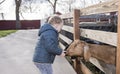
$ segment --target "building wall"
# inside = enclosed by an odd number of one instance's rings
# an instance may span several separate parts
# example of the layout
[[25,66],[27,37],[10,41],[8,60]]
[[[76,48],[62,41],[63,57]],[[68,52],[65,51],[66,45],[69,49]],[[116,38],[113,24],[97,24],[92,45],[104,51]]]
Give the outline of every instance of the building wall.
[[[40,28],[40,24],[41,26],[40,21],[41,20],[22,20],[21,23],[21,29],[36,29]],[[14,20],[1,20],[0,23],[0,30],[9,30],[16,29],[16,21]]]

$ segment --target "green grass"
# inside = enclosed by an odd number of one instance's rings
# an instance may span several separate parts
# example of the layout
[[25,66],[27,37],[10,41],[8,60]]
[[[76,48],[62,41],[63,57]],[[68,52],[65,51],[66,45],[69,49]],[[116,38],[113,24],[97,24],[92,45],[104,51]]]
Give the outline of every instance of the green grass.
[[3,37],[4,37],[12,33],[14,33],[18,30],[0,30],[0,38]]

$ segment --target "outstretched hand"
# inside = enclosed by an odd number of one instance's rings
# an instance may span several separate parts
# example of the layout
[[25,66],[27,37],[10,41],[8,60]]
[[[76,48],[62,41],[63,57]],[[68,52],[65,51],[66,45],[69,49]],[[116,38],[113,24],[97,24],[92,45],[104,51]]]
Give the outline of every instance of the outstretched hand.
[[65,51],[63,51],[60,56],[63,57],[65,56]]

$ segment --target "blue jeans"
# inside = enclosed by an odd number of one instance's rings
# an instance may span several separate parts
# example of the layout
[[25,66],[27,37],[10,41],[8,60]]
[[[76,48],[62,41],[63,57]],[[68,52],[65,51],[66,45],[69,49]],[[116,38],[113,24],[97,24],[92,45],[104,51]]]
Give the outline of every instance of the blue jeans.
[[41,74],[53,74],[52,64],[42,63],[35,63],[35,64],[39,70],[40,70]]

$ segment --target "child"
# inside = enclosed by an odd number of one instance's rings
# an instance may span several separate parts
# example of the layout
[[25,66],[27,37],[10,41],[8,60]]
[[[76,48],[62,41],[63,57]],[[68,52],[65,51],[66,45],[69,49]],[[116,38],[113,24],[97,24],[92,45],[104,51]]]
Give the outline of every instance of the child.
[[39,70],[40,70],[41,74],[53,74],[52,65],[52,64],[54,61],[56,55],[65,56],[64,52],[58,47],[58,34],[60,31],[63,25],[62,20],[59,16],[55,15],[55,16],[50,17],[48,21],[48,23],[44,24],[41,28],[38,35],[39,35],[39,37],[38,42],[36,46],[34,55],[33,60],[33,61]]

